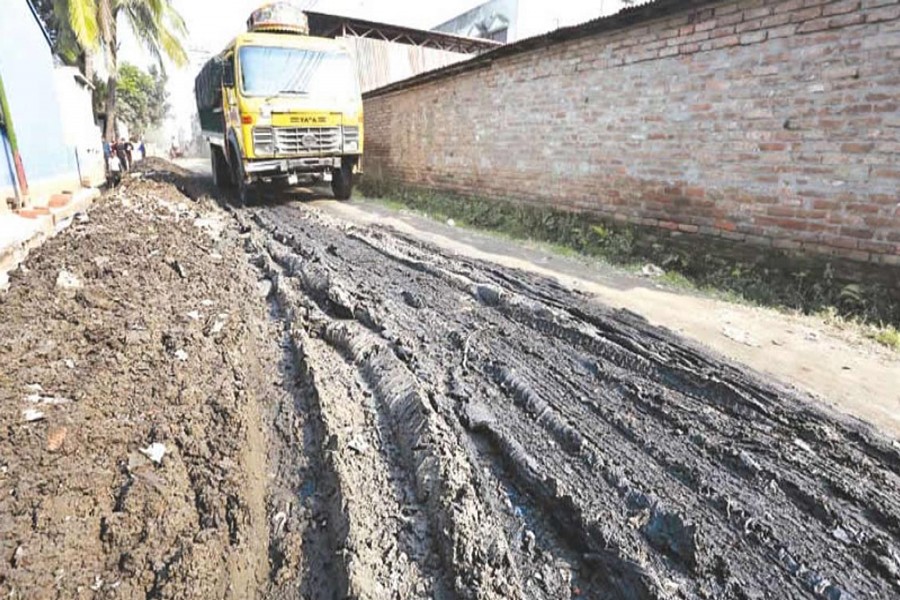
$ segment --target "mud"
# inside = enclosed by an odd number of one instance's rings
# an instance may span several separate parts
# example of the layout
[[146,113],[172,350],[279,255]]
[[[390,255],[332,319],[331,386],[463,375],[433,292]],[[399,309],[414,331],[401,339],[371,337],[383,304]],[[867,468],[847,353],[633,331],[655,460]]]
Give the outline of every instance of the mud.
[[[833,415],[795,392],[704,351],[628,312],[607,310],[545,278],[447,254],[385,228],[352,226],[296,201],[279,201],[227,212],[213,203],[208,183],[155,163],[156,172],[130,182],[32,257],[0,300],[0,426],[5,434],[0,443],[0,595],[47,598],[469,598],[473,599],[612,598],[890,598],[900,593],[900,446],[862,423]],[[158,466],[140,451],[163,443],[168,451]],[[81,287],[61,288],[56,282],[63,269],[75,276]],[[40,410],[44,418],[26,423],[24,410]]]
[[[348,443],[328,414],[359,409],[358,402],[377,412],[372,451],[381,452],[391,468],[413,474],[412,486],[427,517],[421,539],[435,545],[438,556],[407,554],[427,580],[447,583],[445,598],[760,598],[764,597],[885,598],[900,593],[897,546],[900,515],[898,446],[859,423],[827,413],[792,391],[709,354],[627,312],[609,312],[542,278],[452,256],[385,229],[351,226],[295,203],[258,207],[239,215],[251,230],[250,254],[274,284],[273,298],[295,330],[295,350],[310,370],[342,372],[365,391],[359,401],[344,392],[345,403],[322,411],[326,434]],[[407,488],[391,491],[398,505],[407,499]],[[386,597],[371,587],[356,597]]]

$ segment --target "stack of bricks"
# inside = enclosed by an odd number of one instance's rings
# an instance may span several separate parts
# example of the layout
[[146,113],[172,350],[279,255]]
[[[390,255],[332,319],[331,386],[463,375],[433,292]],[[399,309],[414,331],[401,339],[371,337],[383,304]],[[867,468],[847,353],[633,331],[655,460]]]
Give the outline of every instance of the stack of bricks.
[[585,212],[604,219],[886,265],[900,264],[900,0],[753,0],[677,3],[665,0],[639,8],[646,18],[632,18],[624,27],[574,30],[536,47],[474,59],[469,68],[369,93],[365,98],[368,175],[395,183],[488,198],[500,198]]

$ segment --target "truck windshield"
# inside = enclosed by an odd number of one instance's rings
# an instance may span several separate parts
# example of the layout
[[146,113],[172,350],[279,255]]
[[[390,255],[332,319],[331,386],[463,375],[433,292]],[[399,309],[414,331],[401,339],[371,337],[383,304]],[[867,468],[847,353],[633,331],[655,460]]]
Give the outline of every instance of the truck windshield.
[[280,95],[325,96],[348,99],[359,95],[355,73],[349,55],[345,53],[278,47],[244,46],[239,53],[243,93],[248,96],[276,96]]

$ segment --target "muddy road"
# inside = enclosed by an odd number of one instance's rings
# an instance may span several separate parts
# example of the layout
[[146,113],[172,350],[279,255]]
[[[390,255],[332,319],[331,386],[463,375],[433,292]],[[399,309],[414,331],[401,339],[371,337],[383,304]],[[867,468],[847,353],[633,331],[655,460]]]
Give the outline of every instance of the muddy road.
[[[0,303],[4,321],[2,352],[3,427],[0,590],[26,597],[193,598],[672,598],[890,598],[900,596],[900,445],[863,424],[825,412],[794,392],[707,353],[627,312],[613,312],[538,276],[450,255],[387,229],[355,226],[285,198],[226,213],[208,200],[189,204],[188,218],[172,220],[163,209],[148,211],[156,196],[177,193],[170,181],[196,198],[209,193],[207,182],[156,172],[97,210],[90,223],[62,235],[39,252]],[[53,286],[63,262],[53,245],[81,254],[85,265],[97,254],[113,255],[112,281],[96,281],[89,270],[83,289],[68,297]],[[160,250],[95,245],[141,234],[132,227],[111,231],[124,201],[166,221],[151,221]],[[77,401],[47,407],[41,421],[22,423],[23,386],[36,384]],[[140,460],[140,449],[155,441],[175,449],[160,465]],[[51,433],[66,421],[70,432],[92,431],[49,452]],[[79,380],[65,367],[68,355],[95,356]],[[216,303],[198,319],[179,320],[205,298]],[[73,322],[61,335],[40,319]],[[212,220],[222,225],[213,239],[202,225]],[[145,340],[128,338],[138,317]],[[84,575],[65,568],[76,556]],[[210,334],[222,313],[229,324]]]

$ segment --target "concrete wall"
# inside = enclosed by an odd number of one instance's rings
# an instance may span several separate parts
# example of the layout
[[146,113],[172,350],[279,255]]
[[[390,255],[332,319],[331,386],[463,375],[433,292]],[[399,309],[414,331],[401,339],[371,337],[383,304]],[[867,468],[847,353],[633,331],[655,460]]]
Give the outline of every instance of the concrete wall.
[[552,42],[525,52],[475,59],[476,68],[421,84],[369,95],[366,100],[367,176],[405,184],[584,211],[602,217],[677,231],[887,264],[900,264],[900,5],[897,0],[743,0],[724,2],[693,2],[693,9],[665,1],[639,9],[655,11],[629,25]]
[[[78,184],[78,174],[74,148],[66,144],[52,56],[48,40],[32,12],[26,0],[6,0],[0,4],[0,68],[27,179],[33,194]],[[5,206],[5,198],[13,192],[0,190],[0,202]],[[5,161],[0,161],[0,170],[8,170]]]

